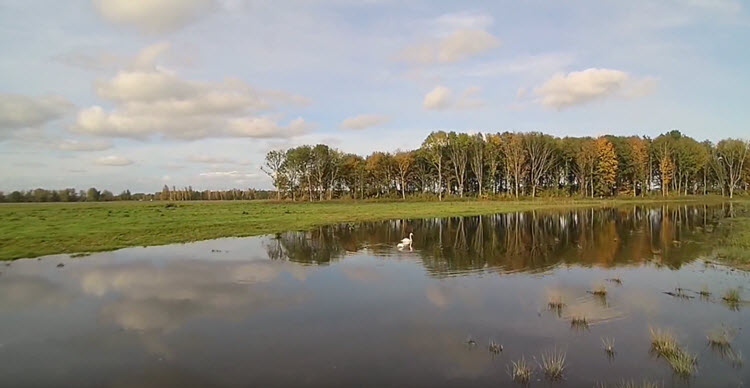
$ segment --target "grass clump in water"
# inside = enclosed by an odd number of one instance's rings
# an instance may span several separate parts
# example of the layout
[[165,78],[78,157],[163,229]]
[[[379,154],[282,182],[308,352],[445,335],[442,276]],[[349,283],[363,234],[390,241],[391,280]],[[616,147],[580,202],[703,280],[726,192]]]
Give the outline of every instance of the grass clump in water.
[[586,317],[584,316],[574,316],[571,320],[571,328],[573,328],[579,330],[586,330],[589,328],[589,324]]
[[527,384],[530,382],[532,374],[532,369],[530,365],[523,356],[520,360],[516,361],[512,361],[511,366],[508,371],[509,374],[514,381],[521,384]]
[[553,311],[554,311],[560,316],[564,307],[564,304],[562,300],[562,297],[558,296],[551,296],[548,300],[548,310]]
[[566,366],[565,361],[566,357],[566,353],[562,351],[557,351],[557,349],[542,353],[541,357],[541,362],[538,363],[546,378],[551,381],[556,381],[562,379]]
[[735,288],[731,289],[730,289],[725,292],[722,298],[723,300],[729,303],[738,303],[741,301],[740,297],[740,293],[739,289]]
[[683,377],[688,377],[692,375],[697,368],[697,357],[686,350],[681,348],[670,332],[659,329],[650,329],[652,349],[658,356],[665,359],[670,365],[675,373]]
[[[658,388],[662,386],[655,382],[644,380],[639,383],[633,380],[625,381],[623,381],[614,386],[617,388]],[[597,385],[597,388],[608,388],[608,384],[601,383]]]
[[607,291],[606,287],[602,284],[595,286],[594,290],[590,291],[590,293],[596,296],[603,297],[605,297],[607,295]]
[[699,292],[699,294],[702,298],[706,298],[710,297],[711,294],[709,290],[707,285],[704,285]]
[[708,333],[707,338],[709,344],[711,348],[719,351],[725,353],[731,349],[731,343],[734,337],[733,331],[725,327],[721,327],[716,329],[712,330]]
[[611,357],[614,356],[615,352],[615,342],[614,338],[603,338],[601,339],[603,346],[604,350],[607,354],[607,355]]

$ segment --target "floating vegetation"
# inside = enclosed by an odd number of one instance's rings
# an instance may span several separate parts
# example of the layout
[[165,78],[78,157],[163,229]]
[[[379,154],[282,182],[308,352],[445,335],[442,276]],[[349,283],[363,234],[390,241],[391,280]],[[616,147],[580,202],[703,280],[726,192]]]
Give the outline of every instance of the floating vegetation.
[[470,336],[466,339],[465,343],[467,346],[472,347],[476,346],[477,344],[477,342]]
[[497,344],[494,340],[490,340],[488,347],[489,352],[495,355],[496,355],[503,351],[503,347],[501,344]]
[[665,359],[670,365],[675,373],[683,377],[688,377],[694,373],[697,368],[697,357],[686,350],[680,347],[670,332],[659,329],[650,329],[652,349],[658,356]]
[[551,381],[556,381],[562,379],[566,365],[565,364],[566,354],[565,352],[554,349],[541,354],[541,362],[538,363],[546,378]]
[[741,301],[739,288],[733,288],[727,290],[722,297],[722,300],[728,305],[731,310],[739,310],[740,303]]
[[711,293],[710,293],[707,285],[704,285],[699,292],[699,294],[702,298],[706,298],[710,297]]
[[603,346],[605,352],[606,352],[609,357],[613,357],[615,354],[615,342],[614,338],[603,338],[601,339]]
[[526,362],[525,358],[523,356],[520,360],[516,361],[512,361],[511,366],[508,371],[509,374],[514,381],[521,384],[528,384],[531,378],[532,374],[532,370],[530,364]]
[[742,367],[743,363],[743,357],[741,352],[739,351],[730,351],[727,356],[727,358],[730,362],[733,367],[738,368]]
[[605,280],[607,281],[618,285],[622,285],[622,280],[618,277],[614,277],[616,278],[609,278]]
[[579,330],[588,330],[589,328],[589,324],[586,317],[584,316],[575,316],[571,318],[571,328],[573,328]]

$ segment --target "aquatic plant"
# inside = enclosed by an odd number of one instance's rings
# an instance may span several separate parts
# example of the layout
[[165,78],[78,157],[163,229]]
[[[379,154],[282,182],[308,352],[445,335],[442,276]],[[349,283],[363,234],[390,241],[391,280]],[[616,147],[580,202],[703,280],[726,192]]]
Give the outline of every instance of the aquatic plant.
[[711,293],[710,293],[707,285],[704,285],[699,292],[699,295],[702,297],[706,298],[710,297]]
[[668,355],[673,354],[679,350],[679,347],[676,341],[670,332],[660,329],[655,329],[651,328],[650,331],[651,344],[651,348],[658,356],[665,357]]
[[605,351],[608,355],[608,356],[612,356],[615,354],[615,350],[614,346],[615,342],[614,338],[601,338],[602,343]]
[[669,363],[675,373],[681,376],[686,377],[692,375],[697,368],[697,356],[688,352],[688,351],[678,348],[678,351],[665,357]]
[[562,300],[562,297],[558,296],[550,296],[548,300],[548,310],[557,312],[558,316],[561,315],[564,304]]
[[540,354],[541,362],[538,363],[546,378],[552,381],[558,380],[562,378],[566,365],[565,366],[566,353],[555,349]]
[[497,344],[494,340],[490,340],[488,347],[489,352],[493,354],[498,354],[503,351],[503,346],[499,344]]
[[730,350],[728,354],[727,353],[727,358],[731,363],[732,367],[738,368],[742,367],[743,363],[743,357],[741,352],[740,351],[736,351]]
[[712,330],[708,332],[707,338],[708,342],[712,349],[718,350],[724,353],[731,348],[731,343],[734,336],[734,332],[723,326]]
[[672,368],[675,373],[683,377],[687,377],[693,374],[697,368],[697,357],[686,350],[681,348],[670,332],[663,330],[650,328],[652,350],[660,357],[665,359]]
[[607,295],[607,290],[605,286],[601,284],[595,287],[593,291],[590,291],[591,294],[598,296],[603,297]]
[[741,299],[740,298],[740,292],[738,288],[734,288],[727,290],[724,294],[722,298],[725,301],[729,303],[739,303]]
[[[645,380],[639,383],[632,380],[626,381],[624,380],[614,386],[617,388],[658,388],[661,386],[656,382],[649,381]],[[595,388],[606,388],[609,386],[604,383],[599,383]]]
[[589,328],[589,324],[586,317],[584,316],[575,316],[571,318],[571,326],[572,328],[581,330]]
[[532,374],[532,369],[529,363],[528,364],[523,356],[520,360],[511,362],[511,366],[508,371],[509,374],[514,381],[521,384],[528,384],[531,378]]
[[611,278],[605,279],[608,281],[614,283],[618,285],[622,285],[622,280],[618,277],[613,277],[615,278]]

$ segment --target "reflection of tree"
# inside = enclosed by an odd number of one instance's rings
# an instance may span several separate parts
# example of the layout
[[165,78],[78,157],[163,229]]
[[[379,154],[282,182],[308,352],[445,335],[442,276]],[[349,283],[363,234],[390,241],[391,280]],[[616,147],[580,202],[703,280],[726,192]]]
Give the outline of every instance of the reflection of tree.
[[414,248],[426,269],[432,274],[443,275],[487,268],[494,268],[506,271],[538,271],[562,264],[614,266],[651,260],[672,267],[677,267],[701,254],[704,244],[696,244],[704,239],[717,221],[725,215],[725,210],[716,207],[679,205],[655,207],[634,206],[625,208],[583,209],[564,211],[512,213],[483,216],[380,221],[355,225],[345,224],[320,228],[307,232],[287,232],[268,239],[266,247],[270,258],[317,264],[326,263],[341,257],[347,252],[355,252],[365,248],[377,255],[389,255],[395,253],[395,244],[410,232],[414,232]]

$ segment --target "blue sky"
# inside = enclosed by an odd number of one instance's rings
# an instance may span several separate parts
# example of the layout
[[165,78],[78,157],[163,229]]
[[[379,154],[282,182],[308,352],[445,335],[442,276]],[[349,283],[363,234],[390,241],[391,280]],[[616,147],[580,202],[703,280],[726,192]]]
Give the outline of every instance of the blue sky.
[[701,140],[749,136],[750,32],[747,4],[737,0],[591,1],[398,1],[302,0],[272,1],[232,0],[79,0],[61,1],[3,0],[0,11],[0,190],[97,186],[114,190],[158,191],[164,184],[202,189],[270,187],[270,181],[259,169],[267,150],[323,142],[354,153],[416,148],[430,131],[438,129],[480,132],[539,130],[556,135],[638,134],[654,136],[674,128]]

